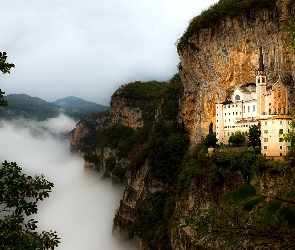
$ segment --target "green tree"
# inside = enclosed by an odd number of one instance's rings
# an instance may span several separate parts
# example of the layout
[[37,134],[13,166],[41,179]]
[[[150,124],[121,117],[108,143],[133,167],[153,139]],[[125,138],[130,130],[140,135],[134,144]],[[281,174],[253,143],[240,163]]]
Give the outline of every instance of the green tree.
[[204,142],[204,144],[208,147],[213,147],[215,150],[216,144],[218,140],[216,137],[216,133],[213,132],[213,124],[214,123],[210,122],[209,127],[209,134],[205,137]]
[[289,133],[287,133],[283,134],[283,140],[287,142],[289,142],[292,144],[289,147],[289,151],[293,153],[295,152],[295,135],[294,131],[295,127],[295,124],[294,120],[290,122],[289,125],[292,129]]
[[261,134],[261,130],[259,129],[258,125],[254,125],[249,127],[248,140],[247,146],[248,144],[248,146],[252,146],[255,152],[256,146],[261,146],[261,142],[260,138]]
[[241,131],[237,131],[232,135],[230,136],[228,142],[231,143],[235,146],[237,146],[245,141],[246,138],[244,134],[241,133]]
[[[41,233],[36,232],[37,225],[37,221],[26,217],[37,213],[37,202],[45,198],[49,197],[53,183],[47,181],[43,175],[36,175],[35,177],[27,176],[21,172],[23,170],[14,162],[9,163],[5,161],[0,168],[0,242],[0,249],[13,250],[11,249],[26,250],[28,249],[33,250],[53,249],[57,247],[60,239],[57,235],[55,231],[44,231]],[[3,74],[10,73],[10,69],[15,65],[6,62],[7,58],[7,52],[0,53],[0,70]],[[0,106],[7,106],[8,104],[3,97],[4,92],[0,89]]]
[[37,225],[37,221],[26,217],[37,213],[37,202],[48,197],[54,184],[45,179],[43,175],[37,175],[34,177],[23,174],[21,168],[14,162],[9,163],[5,161],[0,169],[0,202],[1,206],[0,233],[0,249],[21,249],[19,250],[36,249],[40,250],[47,249],[53,249],[58,246],[59,239],[54,231],[44,231],[41,233],[36,232]]
[[[10,63],[6,62],[7,58],[7,53],[5,52],[0,52],[0,70],[3,74],[7,74],[6,73],[10,74],[10,69],[13,67],[15,67],[15,65]],[[2,96],[6,93],[4,92],[0,89],[0,106],[6,106],[9,104],[4,100],[4,96]]]
[[215,150],[216,144],[218,140],[216,137],[216,133],[210,133],[205,137],[204,142],[204,144],[208,147],[214,147]]
[[213,132],[213,122],[210,122],[209,127],[209,134],[212,134]]

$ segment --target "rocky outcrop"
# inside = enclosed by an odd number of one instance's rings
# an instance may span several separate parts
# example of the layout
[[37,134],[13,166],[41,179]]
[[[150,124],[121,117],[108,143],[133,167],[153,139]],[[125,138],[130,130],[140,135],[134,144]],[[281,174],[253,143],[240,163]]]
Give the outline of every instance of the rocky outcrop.
[[71,152],[79,153],[84,154],[91,146],[91,140],[90,138],[94,136],[95,132],[102,131],[106,128],[111,124],[108,114],[108,112],[103,112],[96,115],[91,115],[87,116],[78,123],[77,122],[76,128],[72,131],[71,131],[69,135],[70,141],[70,148]]
[[110,115],[112,123],[113,124],[119,123],[125,126],[128,126],[134,129],[137,129],[142,127],[143,126],[142,111],[139,107],[134,107],[130,106],[129,102],[125,98],[115,97],[113,98],[112,99],[112,104],[110,110]]
[[75,129],[70,133],[70,146],[72,152],[87,152],[87,145],[89,146],[91,139],[88,140],[88,137],[93,137],[96,132],[102,131],[114,124],[120,124],[136,129],[143,127],[142,111],[140,108],[130,104],[130,100],[120,97],[120,92],[128,85],[123,85],[114,93],[114,97],[112,98],[110,110],[109,112],[104,112],[94,115],[87,116],[83,119],[77,124]]
[[284,43],[286,34],[283,32],[280,20],[286,11],[285,1],[277,1],[277,7],[272,9],[265,9],[255,12],[249,17],[244,15],[233,17],[226,17],[220,21],[218,25],[201,30],[196,34],[187,38],[187,46],[179,52],[181,63],[179,67],[184,88],[184,92],[181,111],[182,118],[186,126],[191,131],[191,141],[194,143],[200,141],[202,135],[208,133],[208,126],[211,121],[215,122],[215,103],[226,100],[226,90],[233,86],[247,83],[254,82],[258,67],[259,47],[262,46],[264,55],[264,63],[268,81],[274,83],[280,75],[285,85],[294,87],[294,56]]

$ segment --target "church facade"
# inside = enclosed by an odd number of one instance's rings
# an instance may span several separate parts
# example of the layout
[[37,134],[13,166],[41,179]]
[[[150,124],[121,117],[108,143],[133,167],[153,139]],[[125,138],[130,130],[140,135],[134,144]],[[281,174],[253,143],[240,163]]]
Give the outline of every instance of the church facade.
[[256,78],[255,83],[248,83],[241,86],[237,87],[230,92],[227,99],[224,102],[216,104],[216,135],[219,143],[228,144],[228,138],[238,130],[248,136],[249,127],[253,125],[259,125],[261,130],[261,153],[271,157],[274,156],[282,156],[286,154],[291,143],[283,141],[282,133],[288,133],[291,129],[289,125],[292,119],[290,110],[291,108],[288,101],[288,91],[282,82],[280,78],[274,83],[268,83],[264,70],[262,48],[260,48],[259,65],[258,72]]

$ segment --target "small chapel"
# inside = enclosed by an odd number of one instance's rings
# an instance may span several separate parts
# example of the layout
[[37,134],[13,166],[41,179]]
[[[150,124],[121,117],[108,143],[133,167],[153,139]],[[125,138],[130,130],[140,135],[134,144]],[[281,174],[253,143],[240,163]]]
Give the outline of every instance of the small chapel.
[[263,55],[261,46],[259,56],[258,71],[255,83],[247,83],[243,85],[235,87],[225,101],[216,104],[216,136],[219,143],[228,144],[228,139],[236,131],[240,130],[243,134],[248,135],[249,127],[253,125],[259,125],[261,130],[261,153],[269,157],[278,157],[286,154],[291,143],[283,141],[283,137],[282,134],[290,132],[290,127],[289,125],[292,119],[290,107],[288,100],[288,90],[279,77],[275,83],[268,82],[264,69]]

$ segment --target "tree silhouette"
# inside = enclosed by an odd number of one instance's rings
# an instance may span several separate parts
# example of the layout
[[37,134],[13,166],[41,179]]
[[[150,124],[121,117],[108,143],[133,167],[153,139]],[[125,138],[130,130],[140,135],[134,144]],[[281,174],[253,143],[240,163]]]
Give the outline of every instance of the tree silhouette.
[[[37,202],[45,198],[49,197],[53,183],[47,181],[43,175],[27,176],[21,172],[23,170],[14,162],[9,163],[5,161],[0,168],[0,245],[0,249],[16,249],[20,250],[35,249],[41,250],[50,249],[57,247],[60,240],[55,231],[44,231],[41,233],[36,233],[37,223],[34,219],[29,219],[24,215],[29,216],[37,213]],[[7,52],[0,52],[0,70],[3,74],[10,73],[10,69],[15,65],[7,62]],[[4,107],[8,105],[3,96],[5,93],[0,88],[0,106]]]
[[253,125],[249,127],[248,140],[247,146],[248,144],[248,146],[252,146],[255,152],[256,147],[261,145],[261,139],[260,141],[261,132],[260,127],[259,129],[258,125]]

